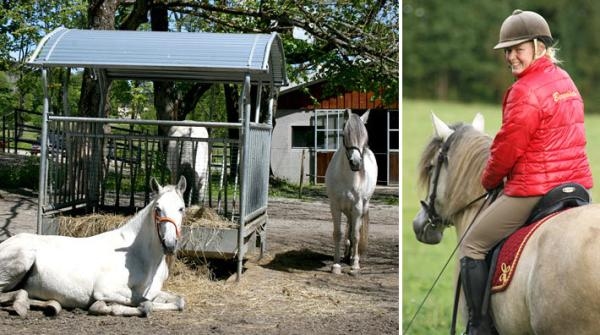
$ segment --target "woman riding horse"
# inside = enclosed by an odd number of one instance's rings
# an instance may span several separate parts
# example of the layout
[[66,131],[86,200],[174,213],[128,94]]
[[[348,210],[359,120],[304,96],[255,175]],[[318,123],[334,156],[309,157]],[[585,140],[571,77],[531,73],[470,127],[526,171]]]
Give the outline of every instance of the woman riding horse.
[[584,104],[577,88],[566,71],[559,67],[555,54],[556,50],[548,24],[542,16],[534,12],[515,10],[502,24],[499,36],[499,42],[493,49],[503,49],[506,61],[516,80],[505,94],[502,107],[502,126],[493,141],[489,158],[481,179],[483,187],[489,191],[504,187],[497,199],[479,215],[466,235],[460,247],[461,282],[469,313],[468,334],[490,334],[492,330],[491,316],[482,314],[483,300],[488,272],[485,256],[491,248],[522,225],[540,198],[555,187],[568,182],[578,183],[588,189],[592,187],[592,177],[585,149],[586,141],[584,126]]

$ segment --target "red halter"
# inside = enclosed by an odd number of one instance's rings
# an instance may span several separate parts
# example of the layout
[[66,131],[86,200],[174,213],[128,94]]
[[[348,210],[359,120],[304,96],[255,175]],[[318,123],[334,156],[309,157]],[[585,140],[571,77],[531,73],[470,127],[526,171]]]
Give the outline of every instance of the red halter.
[[158,225],[163,222],[167,222],[171,223],[174,227],[176,231],[176,235],[178,239],[180,236],[180,229],[178,228],[176,223],[174,219],[170,218],[171,217],[163,216],[164,217],[159,216],[157,212],[155,212],[155,221],[157,232],[157,233],[160,240],[161,238]]

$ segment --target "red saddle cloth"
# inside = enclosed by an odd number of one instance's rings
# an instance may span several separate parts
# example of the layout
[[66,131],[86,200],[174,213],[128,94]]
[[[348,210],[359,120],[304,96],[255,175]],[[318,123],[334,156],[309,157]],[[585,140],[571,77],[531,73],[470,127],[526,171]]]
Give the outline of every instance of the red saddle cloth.
[[514,272],[518,263],[521,253],[530,236],[544,223],[559,213],[559,212],[547,216],[540,220],[529,225],[523,227],[511,234],[502,246],[497,259],[495,270],[492,280],[492,285],[491,292],[494,293],[500,292],[506,289],[510,283]]

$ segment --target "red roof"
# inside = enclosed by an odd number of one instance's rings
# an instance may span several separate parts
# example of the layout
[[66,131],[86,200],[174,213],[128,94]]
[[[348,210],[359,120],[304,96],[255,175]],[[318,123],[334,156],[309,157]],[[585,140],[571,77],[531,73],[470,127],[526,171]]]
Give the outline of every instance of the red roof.
[[[320,80],[280,92],[277,108],[282,109],[354,109],[398,109],[398,101],[386,104],[380,99],[373,99],[374,93],[370,92],[351,91],[340,89],[337,94],[332,94],[326,95],[324,88],[327,82]],[[316,101],[311,98],[302,88],[307,88]]]

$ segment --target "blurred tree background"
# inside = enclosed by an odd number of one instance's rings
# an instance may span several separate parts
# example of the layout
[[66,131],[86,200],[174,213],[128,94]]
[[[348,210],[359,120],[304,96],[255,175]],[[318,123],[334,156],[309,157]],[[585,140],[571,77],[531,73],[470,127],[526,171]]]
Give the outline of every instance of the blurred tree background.
[[[197,31],[251,33],[279,33],[283,40],[290,80],[297,83],[324,78],[336,89],[372,90],[387,100],[398,100],[399,30],[399,13],[398,2],[391,0],[365,0],[315,1],[299,0],[246,0],[188,1],[166,0],[0,0],[0,114],[4,115],[16,108],[40,112],[43,95],[38,72],[26,67],[26,60],[42,37],[58,27],[86,29]],[[111,104],[104,113],[116,116],[119,107],[124,106],[136,114],[156,115],[159,119],[182,119],[207,112],[206,105],[218,98],[236,102],[237,88],[233,85],[220,86],[218,90],[202,84],[188,83],[154,82],[150,87],[133,80],[122,83],[110,83],[108,100]],[[99,85],[87,71],[57,70],[51,71],[50,86],[52,109],[55,113],[97,116]],[[233,117],[238,108],[228,105],[227,118]],[[71,104],[64,108],[61,102],[67,95]]]
[[600,2],[588,0],[569,1],[565,0],[480,1],[472,0],[456,1],[434,0],[403,0],[401,5],[403,48],[403,93],[405,97],[463,101],[468,102],[487,102],[499,104],[506,89],[514,80],[505,63],[502,51],[492,49],[497,42],[502,21],[515,9],[530,10],[540,13],[546,19],[559,49],[558,56],[563,62],[561,66],[568,71],[578,87],[586,104],[586,111],[600,113],[600,91],[594,87],[600,76],[600,34],[600,20],[595,19],[600,16]]

